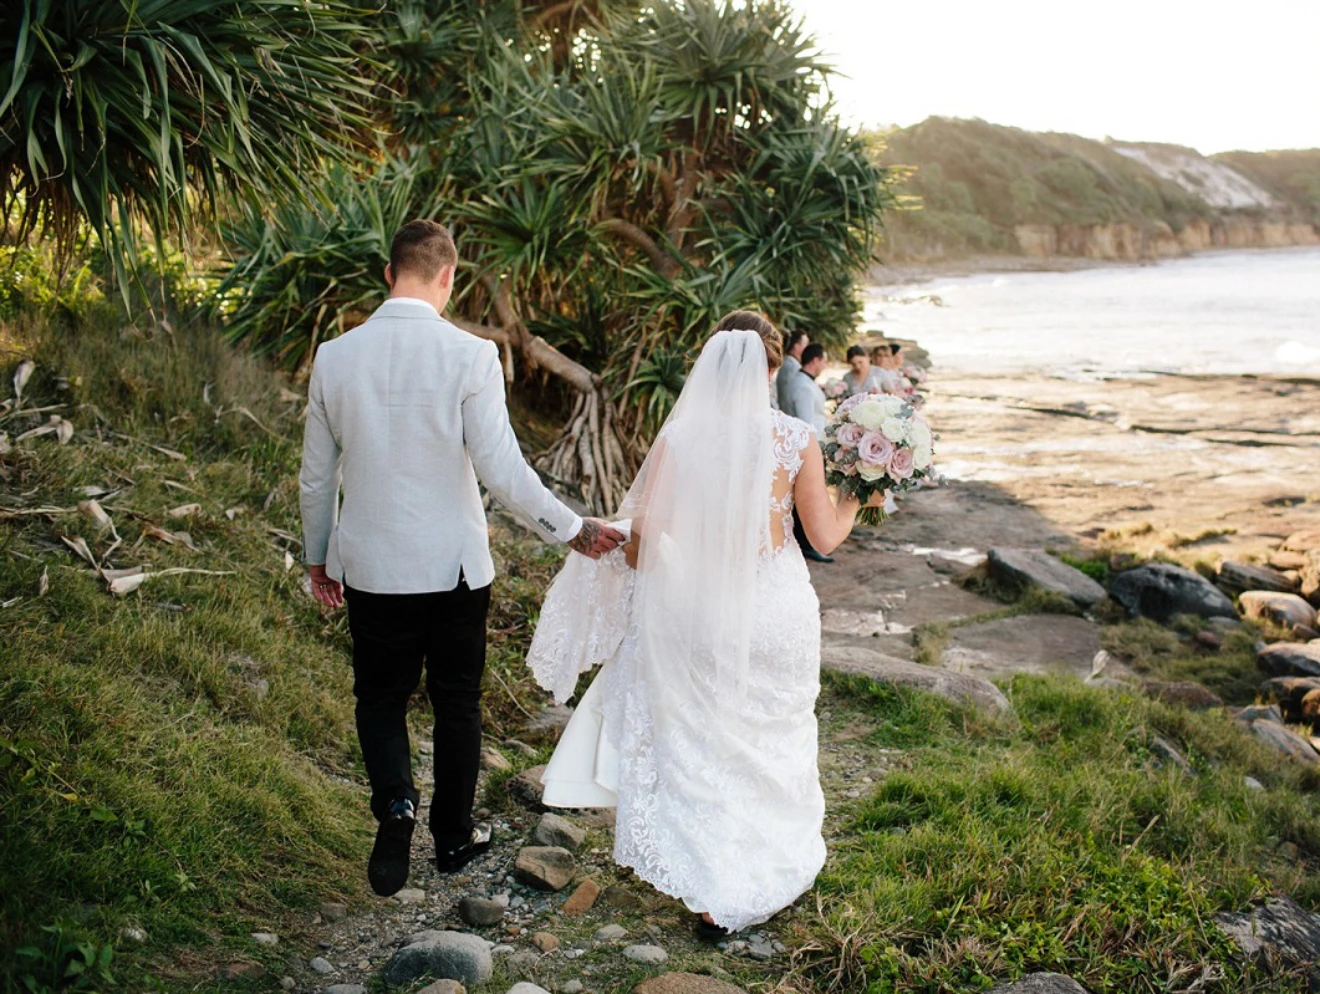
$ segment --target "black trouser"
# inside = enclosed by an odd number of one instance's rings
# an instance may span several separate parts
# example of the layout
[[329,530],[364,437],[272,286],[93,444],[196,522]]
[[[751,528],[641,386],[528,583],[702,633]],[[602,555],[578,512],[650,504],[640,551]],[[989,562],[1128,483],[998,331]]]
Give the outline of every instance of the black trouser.
[[470,590],[464,580],[452,591],[415,594],[376,594],[345,587],[350,631],[352,636],[357,731],[372,791],[371,810],[380,821],[395,800],[406,797],[417,807],[420,798],[413,783],[406,711],[425,664],[427,693],[434,711],[434,791],[430,812],[430,830],[440,851],[451,851],[469,842],[473,828],[472,811],[479,767],[481,736],[481,685],[485,662],[486,623],[491,587]]

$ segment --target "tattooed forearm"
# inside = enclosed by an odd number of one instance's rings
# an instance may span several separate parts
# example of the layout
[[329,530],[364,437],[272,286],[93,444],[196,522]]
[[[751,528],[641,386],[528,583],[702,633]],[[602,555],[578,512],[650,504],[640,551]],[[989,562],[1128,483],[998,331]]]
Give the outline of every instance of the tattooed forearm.
[[601,528],[598,522],[590,519],[584,519],[580,530],[576,536],[568,543],[571,548],[584,555],[589,555],[595,550],[597,543],[601,536]]

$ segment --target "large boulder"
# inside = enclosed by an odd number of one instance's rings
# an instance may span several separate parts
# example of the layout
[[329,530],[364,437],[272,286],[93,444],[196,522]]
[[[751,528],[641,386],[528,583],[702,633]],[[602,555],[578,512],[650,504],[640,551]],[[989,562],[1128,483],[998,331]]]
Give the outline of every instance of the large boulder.
[[1218,582],[1219,586],[1236,594],[1251,590],[1283,592],[1294,592],[1298,587],[1300,582],[1270,567],[1225,560],[1218,569]]
[[1248,591],[1241,594],[1239,600],[1244,616],[1255,620],[1267,620],[1284,629],[1291,629],[1295,626],[1314,628],[1316,621],[1316,609],[1304,599],[1296,594],[1267,591]]
[[993,548],[989,551],[987,563],[990,574],[1012,583],[1033,585],[1068,598],[1081,608],[1091,608],[1105,598],[1106,593],[1103,587],[1090,577],[1042,550]]
[[1280,642],[1266,646],[1258,652],[1257,661],[1261,670],[1271,676],[1297,676],[1320,677],[1320,645],[1310,643],[1304,644],[1285,642]]
[[1283,543],[1282,550],[1300,557],[1292,568],[1298,570],[1301,578],[1300,594],[1314,606],[1320,609],[1320,529],[1311,531],[1294,533]]
[[430,977],[457,980],[468,986],[483,984],[492,978],[493,963],[489,945],[484,939],[472,934],[452,931],[427,930],[408,937],[383,968],[382,975],[387,984],[396,987],[424,977]]
[[1213,916],[1219,927],[1248,959],[1275,960],[1288,967],[1312,965],[1320,961],[1320,923],[1317,918],[1286,896],[1271,898],[1246,913],[1220,913]]
[[1011,715],[1014,710],[1003,693],[989,681],[973,675],[955,672],[939,667],[908,662],[866,649],[840,646],[822,647],[822,667],[839,673],[865,676],[878,683],[905,686],[941,696],[961,704],[974,706],[995,714]]
[[1307,765],[1320,766],[1320,755],[1307,739],[1283,725],[1283,716],[1278,706],[1272,705],[1267,707],[1255,706],[1242,709],[1234,719],[1246,728],[1256,737],[1281,753]]
[[1110,596],[1117,601],[1133,616],[1143,616],[1159,622],[1166,622],[1176,615],[1185,614],[1208,618],[1233,616],[1235,611],[1232,601],[1219,589],[1195,572],[1176,565],[1165,563],[1148,563],[1120,573],[1111,583]]
[[1088,994],[1087,990],[1070,977],[1055,973],[1034,973],[1014,982],[993,988],[988,994]]

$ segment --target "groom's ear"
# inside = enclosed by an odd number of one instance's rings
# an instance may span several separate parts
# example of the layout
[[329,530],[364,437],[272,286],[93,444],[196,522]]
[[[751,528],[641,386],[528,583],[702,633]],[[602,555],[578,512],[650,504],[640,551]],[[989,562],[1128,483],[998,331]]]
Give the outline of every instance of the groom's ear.
[[446,266],[441,268],[440,279],[440,284],[443,289],[448,290],[452,290],[456,267],[454,266]]
[[391,264],[388,262],[384,270],[384,278],[388,287],[393,288],[395,281],[394,275]]

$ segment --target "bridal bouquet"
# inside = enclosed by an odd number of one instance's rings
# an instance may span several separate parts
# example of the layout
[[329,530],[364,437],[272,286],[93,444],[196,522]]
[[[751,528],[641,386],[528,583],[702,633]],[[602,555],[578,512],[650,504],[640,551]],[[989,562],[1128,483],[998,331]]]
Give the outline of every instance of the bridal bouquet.
[[846,383],[841,379],[836,378],[827,381],[822,388],[828,401],[836,401],[841,399],[847,395],[848,389]]
[[[827,483],[855,496],[865,505],[874,494],[886,491],[900,492],[915,488],[922,481],[933,477],[933,434],[927,421],[908,400],[892,395],[856,395],[841,402],[826,427],[823,448],[826,465]],[[879,507],[863,507],[858,520],[865,525],[876,525],[885,517]]]

